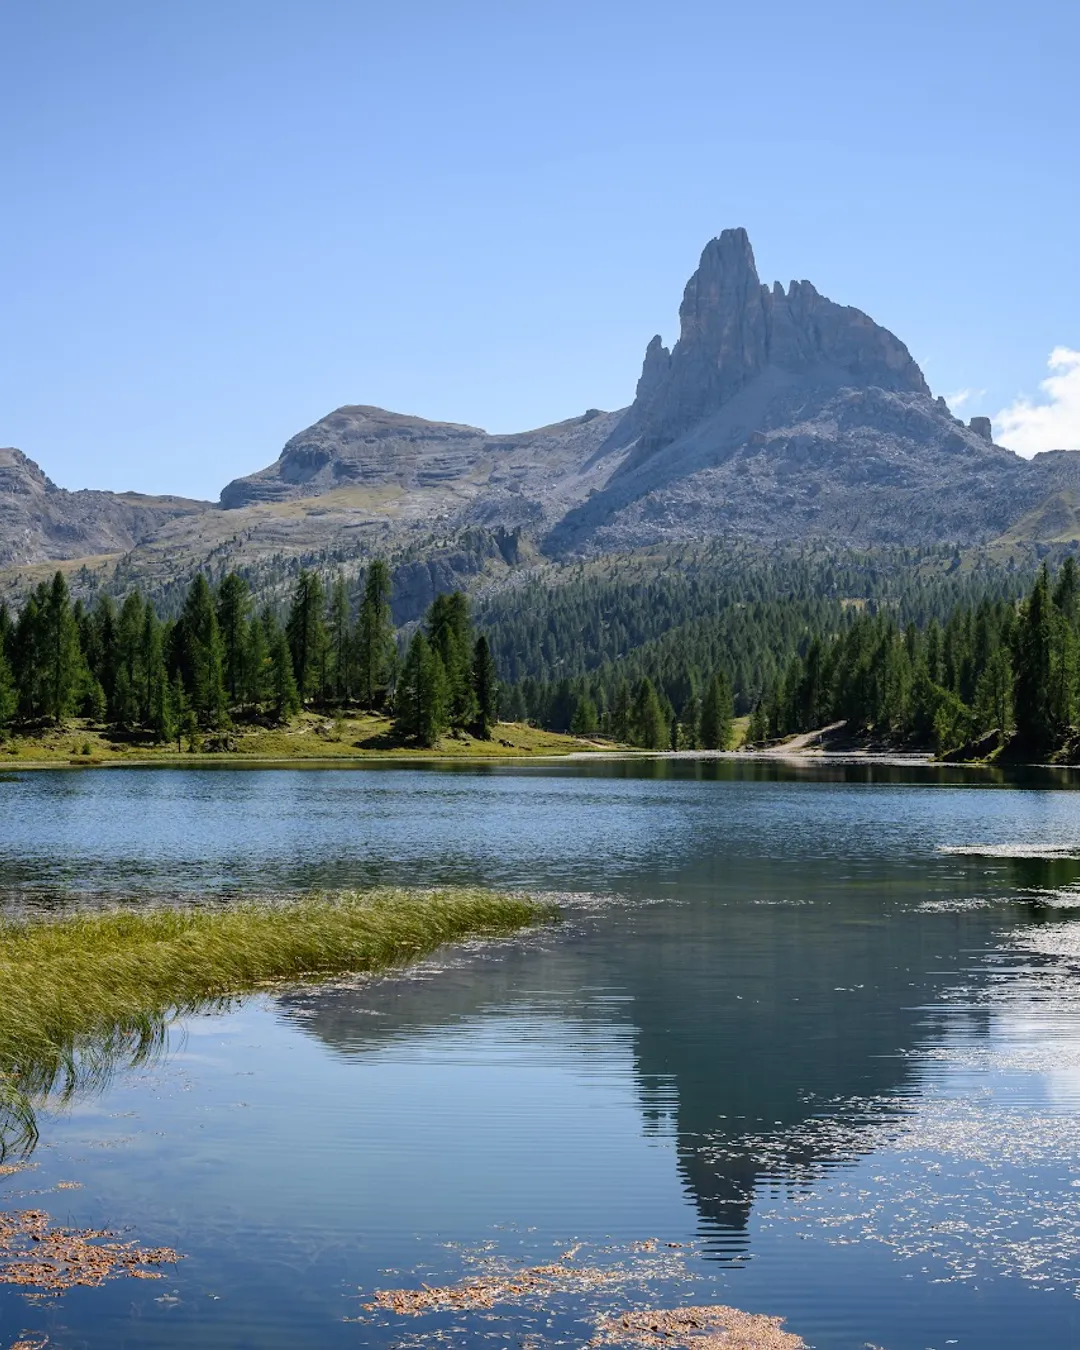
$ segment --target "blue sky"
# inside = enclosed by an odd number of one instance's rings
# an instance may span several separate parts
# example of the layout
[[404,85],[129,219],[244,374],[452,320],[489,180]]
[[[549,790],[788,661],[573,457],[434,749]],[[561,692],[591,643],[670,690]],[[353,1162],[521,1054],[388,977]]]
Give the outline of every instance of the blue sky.
[[764,280],[808,277],[829,297],[861,307],[907,342],[937,393],[970,392],[958,411],[994,414],[1022,450],[1041,439],[1080,446],[1080,164],[1080,6],[1068,4],[767,0],[751,5],[545,0],[544,4],[207,0],[155,5],[133,0],[11,0],[0,10],[3,336],[0,352],[0,444],[18,445],[61,484],[215,496],[227,480],[273,461],[287,437],[338,405],[357,401],[506,432],[629,401],[650,335],[675,338],[680,294],[706,240],[731,224],[748,228]]

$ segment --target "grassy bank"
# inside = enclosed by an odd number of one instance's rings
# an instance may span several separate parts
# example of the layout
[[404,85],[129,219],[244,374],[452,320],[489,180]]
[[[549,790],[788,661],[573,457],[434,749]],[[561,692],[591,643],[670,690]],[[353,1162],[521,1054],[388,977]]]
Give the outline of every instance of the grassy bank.
[[141,1061],[160,1045],[171,1017],[279,981],[378,970],[412,961],[445,943],[473,936],[504,935],[547,916],[548,911],[524,898],[471,889],[421,893],[388,890],[308,897],[282,904],[247,903],[219,910],[158,909],[88,913],[48,920],[0,921],[0,1145],[30,1144],[34,1136],[33,1103],[49,1092],[71,1093],[81,1087],[101,1084],[118,1064]]
[[517,723],[498,723],[490,741],[463,734],[445,736],[434,749],[419,749],[396,738],[389,718],[359,713],[338,717],[305,712],[284,726],[268,727],[241,724],[219,738],[207,738],[178,752],[176,744],[159,745],[140,735],[129,735],[83,719],[72,720],[62,727],[48,727],[12,734],[0,743],[0,767],[36,764],[92,764],[119,762],[185,762],[204,755],[216,762],[231,760],[310,760],[361,759],[391,755],[406,758],[504,758],[558,755],[600,749],[594,742]]

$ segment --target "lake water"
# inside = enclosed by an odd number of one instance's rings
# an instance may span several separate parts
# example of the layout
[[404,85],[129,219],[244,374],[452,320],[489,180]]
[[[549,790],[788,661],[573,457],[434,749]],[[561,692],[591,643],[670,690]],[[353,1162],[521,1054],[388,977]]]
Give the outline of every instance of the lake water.
[[[105,1091],[43,1114],[35,1169],[0,1180],[0,1209],[41,1208],[71,1227],[107,1228],[186,1255],[160,1282],[120,1280],[37,1303],[0,1284],[0,1348],[32,1331],[56,1349],[586,1345],[598,1314],[622,1306],[722,1303],[777,1316],[819,1350],[1068,1347],[1080,1341],[1080,794],[1049,774],[1012,784],[963,770],[640,761],[349,770],[43,771],[0,783],[0,903],[21,909],[122,900],[137,903],[391,882],[415,885],[474,882],[563,895],[563,922],[517,941],[459,949],[407,975],[251,999],[232,1010],[185,1019],[156,1063],[119,1072]],[[540,1265],[581,1244],[572,1260],[619,1273],[620,1279],[494,1308],[409,1318],[365,1310],[374,1289],[446,1284],[506,1264]]]

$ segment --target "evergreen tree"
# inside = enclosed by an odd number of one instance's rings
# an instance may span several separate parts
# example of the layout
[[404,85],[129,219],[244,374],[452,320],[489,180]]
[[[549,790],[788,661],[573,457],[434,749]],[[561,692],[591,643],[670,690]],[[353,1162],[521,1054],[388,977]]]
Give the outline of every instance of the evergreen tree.
[[394,631],[390,606],[391,584],[389,570],[385,562],[374,559],[368,570],[356,631],[356,671],[357,695],[362,706],[370,711],[382,707],[394,673],[395,659]]
[[1034,587],[1021,613],[1017,628],[1016,641],[1014,687],[1014,705],[1017,730],[1025,743],[1036,749],[1045,749],[1053,742],[1055,731],[1051,693],[1053,634],[1048,572],[1044,563],[1040,570]]
[[178,650],[178,664],[182,673],[190,709],[199,727],[209,729],[217,728],[224,721],[226,701],[223,677],[222,645],[213,597],[205,576],[200,573],[193,580],[188,592],[181,617],[175,631]]
[[700,746],[702,707],[701,701],[696,692],[691,692],[683,706],[679,719],[681,730],[681,738],[684,748],[691,750],[697,750]]
[[484,739],[490,739],[497,718],[498,704],[498,685],[495,667],[486,635],[482,634],[476,639],[473,651],[472,672],[472,685],[476,719],[475,723],[477,734]]
[[223,679],[229,706],[236,709],[244,700],[249,683],[247,676],[248,644],[251,602],[248,583],[233,571],[222,580],[217,592],[217,618],[221,639]]
[[768,740],[770,732],[766,708],[764,701],[760,701],[755,706],[751,714],[747,728],[746,741],[748,745],[760,744]]
[[411,641],[398,681],[395,698],[395,729],[399,735],[427,747],[434,747],[449,724],[449,687],[441,656],[431,645],[422,631],[417,631]]
[[1013,675],[1009,653],[1002,644],[997,644],[990,651],[976,687],[975,716],[979,731],[984,732],[999,729],[1004,736],[1009,733],[1012,723]]
[[585,692],[577,700],[570,726],[570,730],[574,735],[586,737],[595,733],[598,726],[598,715],[596,706],[589,694]]
[[299,575],[286,627],[286,631],[296,684],[302,703],[322,696],[324,691],[322,686],[328,642],[324,619],[325,595],[322,583],[317,574],[304,570]]
[[626,743],[631,739],[632,731],[632,707],[629,686],[626,680],[622,679],[617,686],[611,717],[611,734],[616,741]]
[[62,573],[57,571],[41,606],[41,636],[39,649],[44,665],[41,686],[41,710],[43,715],[58,725],[73,711],[82,675],[82,654],[66,581]]
[[116,626],[115,651],[115,670],[113,686],[113,702],[108,714],[117,725],[127,728],[136,726],[142,719],[146,681],[143,644],[145,620],[145,613],[141,595],[135,590],[126,597]]
[[467,597],[459,591],[435,597],[428,611],[427,628],[430,645],[440,658],[445,673],[448,701],[448,718],[451,726],[462,728],[472,725],[476,715],[472,673],[473,644]]
[[286,722],[300,710],[301,700],[294,673],[292,658],[286,636],[275,624],[269,635],[270,647],[269,697],[276,720],[280,723]]
[[344,576],[340,572],[335,579],[331,593],[328,616],[328,638],[331,673],[330,684],[334,700],[341,705],[352,696],[353,639],[350,627],[350,610],[348,592]]
[[701,747],[708,750],[726,750],[730,742],[733,714],[733,701],[730,685],[725,674],[718,672],[709,682],[702,707],[700,730]]
[[665,745],[668,733],[668,725],[653,683],[648,677],[644,677],[639,684],[635,697],[632,717],[634,737],[636,743],[647,749],[660,749]]
[[277,629],[271,612],[267,609],[262,616],[253,616],[250,620],[245,644],[246,652],[243,701],[250,707],[258,711],[271,700],[271,634]]
[[175,713],[171,687],[165,661],[164,633],[152,605],[146,604],[144,614],[142,644],[144,681],[141,698],[140,719],[158,742],[170,742],[175,733]]
[[5,650],[5,643],[0,639],[0,737],[8,729],[15,715],[17,704],[17,697],[15,685],[10,666]]

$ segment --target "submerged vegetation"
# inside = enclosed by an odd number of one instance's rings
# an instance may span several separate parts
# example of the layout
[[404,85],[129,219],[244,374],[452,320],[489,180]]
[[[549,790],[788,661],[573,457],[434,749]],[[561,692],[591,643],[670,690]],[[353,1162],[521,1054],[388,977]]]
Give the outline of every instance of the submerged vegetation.
[[161,1043],[173,1016],[278,981],[379,970],[416,959],[445,943],[469,937],[505,935],[541,918],[549,912],[526,898],[469,888],[420,893],[386,890],[306,897],[283,903],[246,903],[219,909],[157,909],[78,913],[56,919],[0,920],[0,1150],[30,1146],[35,1136],[33,1104],[54,1091],[63,1097],[106,1081],[117,1064],[143,1062]]

